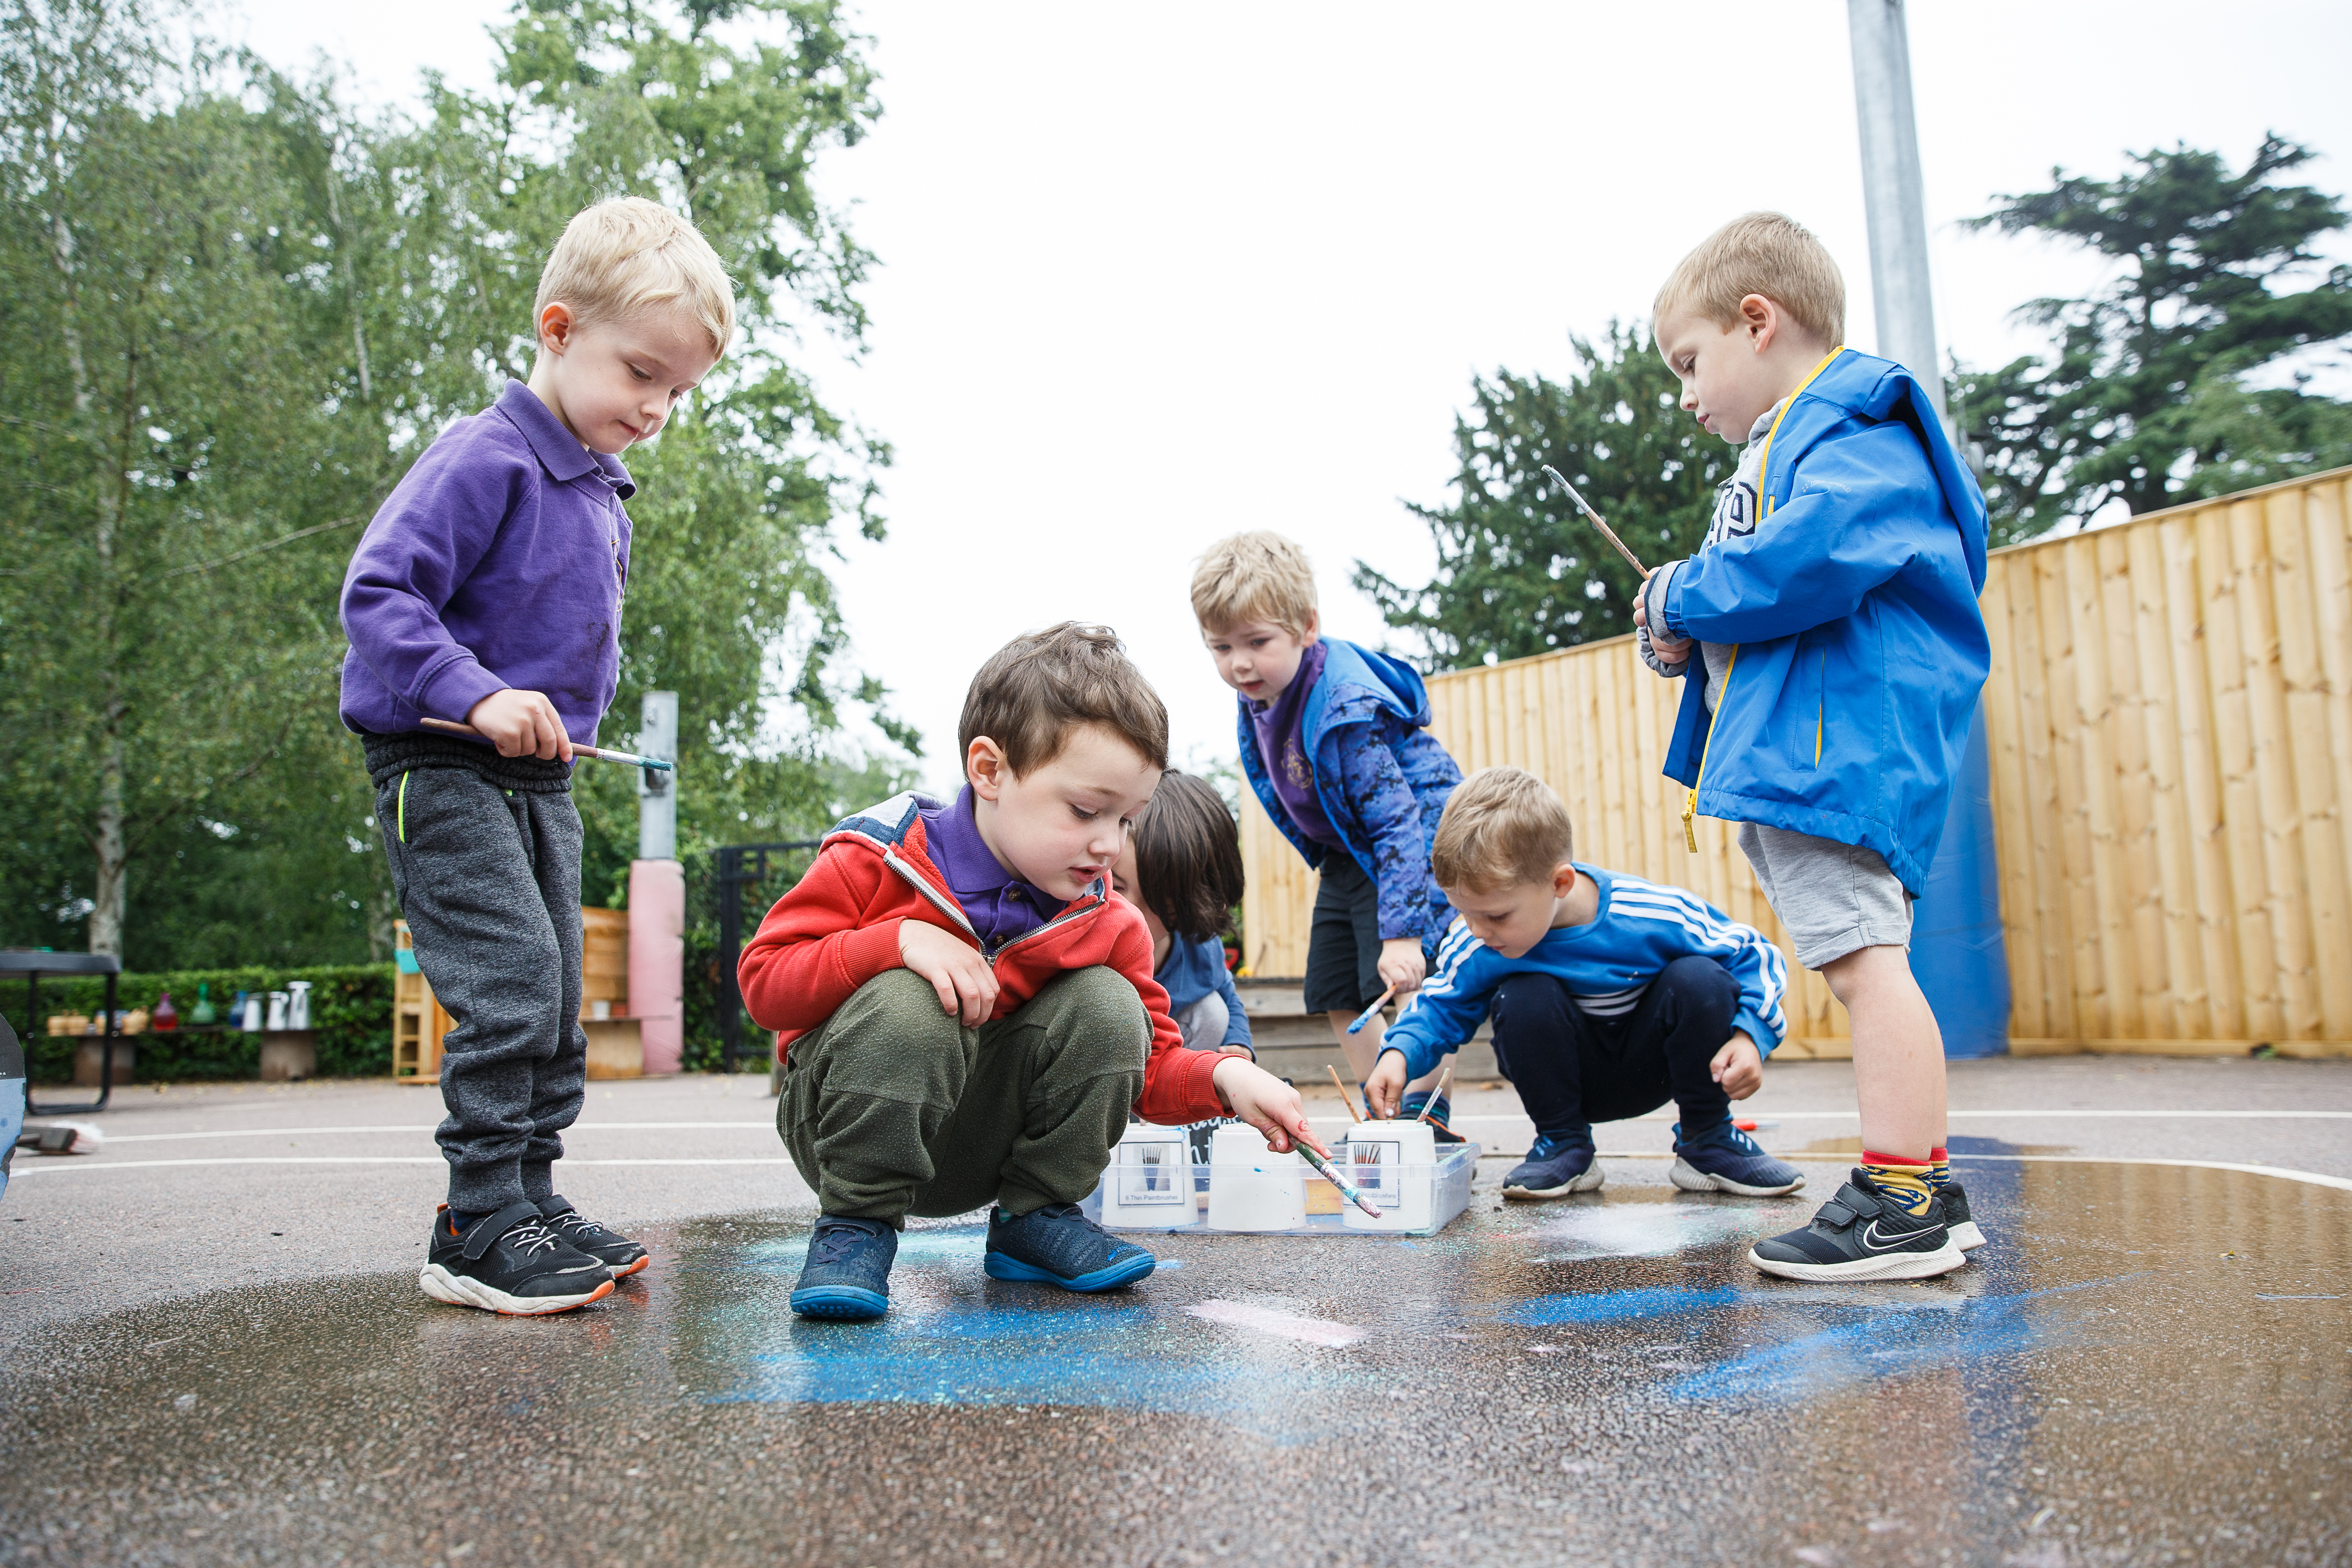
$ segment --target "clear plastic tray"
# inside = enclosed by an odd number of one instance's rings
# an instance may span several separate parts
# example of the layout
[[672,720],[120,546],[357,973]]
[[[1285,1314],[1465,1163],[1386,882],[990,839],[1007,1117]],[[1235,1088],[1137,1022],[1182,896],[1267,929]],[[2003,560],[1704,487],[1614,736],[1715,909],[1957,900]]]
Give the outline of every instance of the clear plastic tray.
[[[1389,1190],[1368,1193],[1385,1210],[1385,1221],[1376,1224],[1339,1197],[1336,1188],[1309,1169],[1304,1172],[1305,1215],[1302,1224],[1279,1229],[1219,1230],[1215,1234],[1360,1237],[1434,1235],[1466,1209],[1481,1146],[1474,1142],[1443,1146],[1436,1164],[1384,1168]],[[1257,1196],[1285,1190],[1295,1178],[1286,1174],[1202,1163],[1191,1165],[1193,1204],[1166,1207],[1166,1219],[1143,1223],[1103,1222],[1103,1183],[1080,1205],[1087,1217],[1124,1234],[1207,1230],[1213,1183],[1223,1182]],[[1118,1178],[1118,1165],[1106,1171],[1103,1182]],[[1352,1181],[1356,1173],[1341,1165]]]

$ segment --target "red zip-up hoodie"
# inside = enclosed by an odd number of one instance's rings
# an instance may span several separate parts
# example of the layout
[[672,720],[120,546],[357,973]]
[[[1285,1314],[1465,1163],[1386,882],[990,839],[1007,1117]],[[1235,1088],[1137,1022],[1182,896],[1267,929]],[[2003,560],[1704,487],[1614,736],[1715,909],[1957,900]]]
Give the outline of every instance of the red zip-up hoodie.
[[820,1026],[863,983],[900,965],[899,930],[904,920],[919,920],[946,930],[984,953],[999,985],[992,1018],[1007,1017],[1063,972],[1097,965],[1111,966],[1132,984],[1146,1007],[1153,1032],[1136,1112],[1151,1123],[1183,1124],[1227,1115],[1212,1082],[1223,1053],[1184,1050],[1163,989],[1152,977],[1152,943],[1139,911],[1098,881],[1045,924],[987,952],[943,876],[929,857],[922,809],[939,810],[940,803],[909,791],[846,819],[826,835],[812,868],[769,912],[739,962],[739,982],[746,1009],[759,1026],[777,1031],[779,1061],[796,1037]]

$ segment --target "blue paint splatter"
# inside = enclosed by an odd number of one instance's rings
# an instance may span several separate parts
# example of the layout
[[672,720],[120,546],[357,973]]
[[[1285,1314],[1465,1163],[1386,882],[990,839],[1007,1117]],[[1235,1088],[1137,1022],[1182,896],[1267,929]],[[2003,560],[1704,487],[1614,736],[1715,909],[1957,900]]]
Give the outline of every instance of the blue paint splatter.
[[1495,1313],[1495,1321],[1522,1326],[1546,1326],[1663,1317],[1729,1306],[1738,1301],[1739,1293],[1727,1287],[1711,1289],[1643,1289],[1605,1292],[1552,1294],[1528,1300]]
[[2087,1312],[2064,1312],[2052,1298],[2121,1281],[2109,1279],[2020,1295],[1969,1300],[1947,1312],[1875,1312],[1868,1319],[1759,1349],[1681,1380],[1667,1389],[1670,1396],[1690,1400],[1785,1404],[1816,1397],[1839,1388],[1943,1367],[1978,1364],[2078,1342]]

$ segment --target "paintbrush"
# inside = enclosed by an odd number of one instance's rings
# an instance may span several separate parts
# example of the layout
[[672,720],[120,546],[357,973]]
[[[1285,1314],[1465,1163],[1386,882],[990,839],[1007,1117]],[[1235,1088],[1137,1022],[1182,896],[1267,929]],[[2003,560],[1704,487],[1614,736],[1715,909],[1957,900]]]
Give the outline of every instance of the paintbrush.
[[1335,1066],[1327,1064],[1327,1068],[1333,1079],[1336,1088],[1339,1089],[1352,1122],[1360,1123],[1362,1120],[1356,1108],[1355,1101],[1349,1095],[1347,1086],[1341,1079]]
[[1396,989],[1394,985],[1391,985],[1369,1006],[1347,1026],[1346,1033],[1349,1035],[1358,1034],[1381,1011],[1393,996]]
[[1558,471],[1545,464],[1541,469],[1555,481],[1581,512],[1636,572],[1645,576],[1649,572],[1601,517]]
[[1379,1207],[1359,1189],[1339,1173],[1333,1163],[1296,1134],[1291,1139],[1295,1152],[1320,1174],[1331,1183],[1342,1196],[1375,1219],[1381,1218]]
[[1440,1080],[1424,1103],[1423,1108],[1415,1120],[1425,1122],[1431,1119],[1431,1111],[1436,1102],[1444,1098],[1453,1071],[1453,1064],[1449,1062],[1442,1075]]
[[[671,762],[642,756],[612,749],[593,747],[575,743],[572,748],[574,756],[613,762],[628,765],[674,772],[675,764]],[[471,725],[425,717],[419,721],[424,726],[436,731],[486,740],[489,739]]]

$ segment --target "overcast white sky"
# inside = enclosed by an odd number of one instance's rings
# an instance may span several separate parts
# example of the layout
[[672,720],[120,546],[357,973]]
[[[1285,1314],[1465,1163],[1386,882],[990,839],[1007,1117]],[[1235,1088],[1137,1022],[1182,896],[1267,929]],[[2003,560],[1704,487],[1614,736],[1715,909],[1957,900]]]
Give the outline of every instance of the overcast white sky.
[[[866,293],[875,325],[862,363],[817,354],[826,395],[898,449],[886,480],[888,542],[850,542],[838,573],[861,666],[881,675],[930,742],[927,775],[951,787],[955,721],[971,670],[1011,635],[1067,616],[1116,626],[1170,705],[1179,763],[1232,756],[1234,704],[1201,649],[1184,595],[1192,557],[1220,533],[1266,526],[1299,538],[1316,559],[1328,627],[1378,644],[1379,616],[1346,582],[1355,558],[1416,583],[1434,561],[1425,531],[1401,502],[1444,500],[1454,468],[1451,421],[1480,371],[1565,372],[1568,338],[1643,312],[1670,266],[1717,224],[1752,207],[1783,209],[1822,233],[1847,273],[1851,342],[1875,340],[1843,4],[1616,5],[1466,0],[1439,7],[1386,3],[1120,5],[893,0],[863,6],[886,114],[867,143],[835,158],[821,182],[882,265]],[[2026,298],[2087,288],[2099,274],[2078,255],[1955,227],[1997,194],[2038,188],[2054,165],[2108,177],[2128,150],[2184,142],[2242,161],[2269,129],[2327,153],[2304,177],[2341,193],[2352,148],[2352,6],[1928,0],[1909,9],[1917,110],[1942,341],[1979,363],[2035,346],[2007,317]],[[247,42],[287,67],[332,55],[373,102],[403,101],[424,66],[479,82],[499,4],[436,0],[366,8],[245,0]]]

